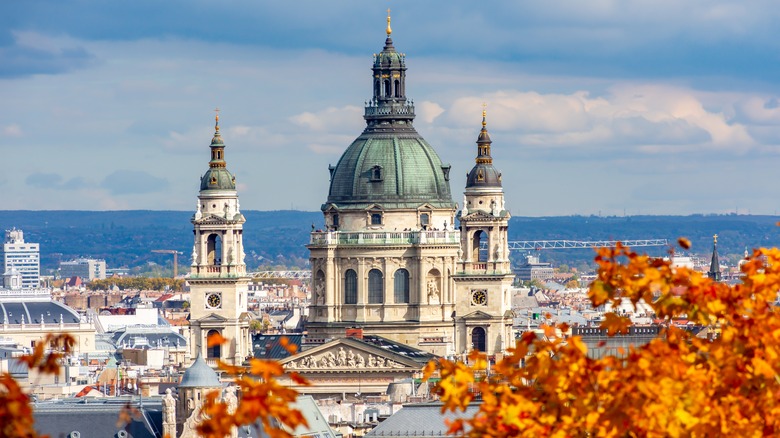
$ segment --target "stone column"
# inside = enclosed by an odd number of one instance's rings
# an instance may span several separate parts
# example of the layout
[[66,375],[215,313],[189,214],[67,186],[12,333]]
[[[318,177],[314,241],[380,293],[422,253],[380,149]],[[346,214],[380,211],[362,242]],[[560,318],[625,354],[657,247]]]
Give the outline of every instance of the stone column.
[[172,438],[177,437],[176,416],[176,401],[171,392],[171,388],[168,388],[165,395],[162,400],[163,406],[163,435]]

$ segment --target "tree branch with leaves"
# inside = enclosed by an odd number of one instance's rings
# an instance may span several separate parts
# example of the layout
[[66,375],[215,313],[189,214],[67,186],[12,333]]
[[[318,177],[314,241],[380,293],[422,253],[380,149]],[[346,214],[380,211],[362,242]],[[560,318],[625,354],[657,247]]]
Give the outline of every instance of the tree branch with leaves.
[[[516,436],[539,437],[552,436],[613,437],[636,436],[725,436],[754,437],[780,435],[780,314],[775,304],[780,286],[780,249],[757,249],[742,266],[743,280],[735,286],[713,281],[700,272],[672,266],[671,261],[639,254],[620,244],[613,248],[597,249],[598,274],[588,293],[594,308],[611,302],[614,308],[627,298],[636,306],[641,300],[650,305],[664,326],[656,338],[645,345],[630,347],[621,354],[592,359],[582,338],[557,336],[570,330],[566,324],[543,326],[545,337],[526,331],[511,350],[488,371],[485,355],[472,351],[468,364],[441,359],[426,366],[425,377],[440,376],[435,388],[444,404],[443,410],[463,410],[481,394],[478,414],[450,423],[450,432],[473,436]],[[608,312],[601,325],[610,335],[625,334],[632,322],[627,317]],[[716,335],[702,337],[673,323],[679,318],[692,322]],[[685,238],[678,242],[685,249],[691,245]]]

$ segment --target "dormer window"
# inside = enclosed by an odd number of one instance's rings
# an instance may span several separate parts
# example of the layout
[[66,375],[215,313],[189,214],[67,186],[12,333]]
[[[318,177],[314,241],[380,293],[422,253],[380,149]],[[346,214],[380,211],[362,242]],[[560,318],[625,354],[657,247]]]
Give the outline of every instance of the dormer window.
[[212,176],[210,180],[210,184],[212,185],[216,185],[217,184],[217,180],[216,176]]
[[380,213],[372,213],[371,216],[371,225],[382,225],[382,214]]
[[383,180],[383,170],[381,166],[377,165],[376,165],[371,168],[370,181],[374,182],[378,182]]
[[447,166],[442,166],[443,174],[444,172],[444,177],[445,181],[449,181],[449,177],[451,168],[451,165],[445,165]]

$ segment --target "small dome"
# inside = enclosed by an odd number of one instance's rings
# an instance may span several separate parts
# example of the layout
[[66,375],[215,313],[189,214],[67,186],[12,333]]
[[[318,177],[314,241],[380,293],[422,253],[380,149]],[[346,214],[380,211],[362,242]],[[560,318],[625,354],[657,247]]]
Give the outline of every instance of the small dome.
[[392,39],[388,37],[382,52],[381,52],[375,56],[374,66],[378,68],[402,67],[404,63],[403,55],[396,51],[393,45]]
[[491,164],[476,164],[471,170],[467,176],[466,188],[478,188],[482,187],[486,188],[493,187],[498,188],[502,187],[501,178],[501,173]]
[[501,177],[501,173],[497,171],[493,165],[493,160],[491,154],[491,139],[486,126],[486,111],[483,110],[482,128],[477,139],[477,152],[476,163],[467,176],[466,189],[473,188],[502,188]]
[[193,364],[186,370],[182,379],[178,386],[180,387],[199,387],[197,388],[221,387],[221,384],[215,371],[204,361],[199,353]]
[[217,167],[213,167],[206,172],[201,179],[200,191],[213,190],[236,190],[235,177],[225,168]]

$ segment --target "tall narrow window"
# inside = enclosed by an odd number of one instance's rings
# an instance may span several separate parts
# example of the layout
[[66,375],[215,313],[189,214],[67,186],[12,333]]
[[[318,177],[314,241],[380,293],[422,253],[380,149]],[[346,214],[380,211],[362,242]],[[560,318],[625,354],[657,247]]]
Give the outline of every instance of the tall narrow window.
[[[216,346],[208,347],[207,352],[207,358],[216,359],[221,358],[221,347],[218,343]],[[213,335],[219,335],[219,332],[216,330],[210,330],[207,335],[207,338]]]
[[345,272],[344,289],[344,304],[357,304],[357,275],[355,271],[350,269]]
[[337,229],[339,226],[339,216],[338,214],[334,214],[332,218],[332,221],[333,227]]
[[391,84],[389,80],[385,80],[384,83],[384,97],[392,97],[391,90],[390,91]]
[[395,80],[394,83],[394,88],[395,94],[394,92],[395,97],[400,97],[400,82],[399,80]]
[[217,234],[210,234],[207,239],[207,260],[209,265],[221,265],[222,247],[221,237]]
[[472,262],[486,262],[488,258],[487,248],[482,248],[482,243],[487,241],[487,234],[483,231],[476,231],[472,240]]
[[400,269],[395,272],[394,277],[394,299],[395,303],[410,303],[410,298],[409,287],[410,281],[409,272],[405,269]]
[[420,219],[421,227],[422,225],[426,229],[429,224],[430,218],[428,213],[423,213],[420,215]]
[[376,269],[369,270],[368,279],[368,302],[371,304],[379,304],[383,303],[383,276],[382,272]]

